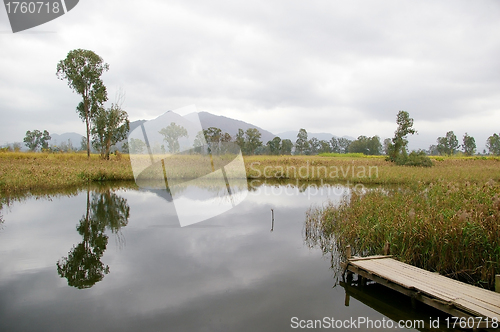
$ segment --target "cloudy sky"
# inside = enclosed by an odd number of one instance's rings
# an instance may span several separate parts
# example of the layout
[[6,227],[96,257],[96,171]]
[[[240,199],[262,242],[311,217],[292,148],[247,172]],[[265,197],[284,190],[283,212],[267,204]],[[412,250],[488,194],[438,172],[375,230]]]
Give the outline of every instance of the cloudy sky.
[[45,129],[52,133],[77,132],[84,135],[85,128],[74,110],[80,98],[55,76],[58,61],[64,59],[70,50],[80,48],[93,50],[110,65],[110,70],[102,76],[112,103],[119,89],[125,91],[126,99],[123,105],[131,120],[152,119],[166,111],[194,104],[201,110],[246,121],[275,133],[304,128],[311,132],[328,132],[336,135],[393,137],[397,110],[408,110],[420,135],[410,138],[410,148],[425,148],[452,129],[459,139],[467,132],[475,137],[479,149],[483,150],[487,137],[500,130],[500,2],[495,0],[463,1],[325,1],[255,0],[250,2],[222,0],[117,1],[82,0],[75,8],[60,18],[26,31],[12,34],[5,8],[0,8],[0,145],[21,140],[27,130]]

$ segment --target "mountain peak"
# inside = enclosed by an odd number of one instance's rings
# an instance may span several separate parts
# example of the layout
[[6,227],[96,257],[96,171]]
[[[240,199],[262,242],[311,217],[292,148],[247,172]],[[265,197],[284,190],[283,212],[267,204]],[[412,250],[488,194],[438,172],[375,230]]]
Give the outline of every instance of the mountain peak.
[[229,133],[233,137],[235,137],[239,128],[245,131],[248,129],[253,128],[258,129],[262,136],[261,140],[264,144],[273,139],[276,135],[268,131],[249,123],[243,121],[230,118],[225,116],[217,115],[207,112],[199,112],[198,115],[203,128],[215,127],[219,128],[223,131]]

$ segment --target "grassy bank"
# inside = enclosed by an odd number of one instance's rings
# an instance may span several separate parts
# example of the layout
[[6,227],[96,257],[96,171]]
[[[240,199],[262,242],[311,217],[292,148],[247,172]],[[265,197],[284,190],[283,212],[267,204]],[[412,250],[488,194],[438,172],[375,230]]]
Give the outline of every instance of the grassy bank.
[[245,160],[248,178],[260,178],[264,177],[292,179],[299,178],[303,180],[322,180],[334,182],[344,182],[370,184],[384,184],[407,185],[418,182],[431,183],[441,180],[452,181],[467,181],[476,183],[488,181],[489,179],[500,180],[500,158],[455,158],[437,157],[434,161],[434,166],[430,168],[399,166],[387,161],[383,158],[350,157],[294,156],[247,156]]
[[331,250],[341,253],[348,244],[360,255],[381,254],[386,240],[391,244],[391,252],[400,260],[416,266],[467,282],[489,288],[493,287],[495,274],[500,274],[500,184],[491,180],[484,183],[454,182],[440,181],[426,185],[419,183],[404,189],[390,190],[375,190],[362,194],[353,194],[350,198],[339,205],[331,204],[325,207],[310,209],[306,223],[306,236],[311,245],[320,245],[326,253]]
[[38,153],[0,153],[0,193],[5,193],[7,194],[28,191],[39,191],[76,186],[92,182],[106,181],[110,180],[114,181],[133,180],[133,176],[128,157],[118,158],[115,156],[109,161],[101,160],[97,155],[93,155],[88,160],[86,154],[74,153],[60,154]]
[[[329,182],[375,184],[389,184],[406,185],[417,182],[431,183],[439,180],[454,181],[468,181],[474,183],[484,182],[490,179],[500,181],[500,158],[477,159],[471,158],[438,158],[433,168],[421,168],[397,166],[380,158],[373,158],[334,156],[327,157],[317,156],[244,156],[246,171],[248,179],[298,179],[307,181],[322,180]],[[89,161],[86,154],[74,153],[60,154],[38,153],[0,153],[0,194],[68,187],[92,182],[115,181],[134,181],[129,155],[112,156],[110,161],[101,160],[97,155],[92,155]],[[181,162],[188,166],[183,169],[191,170],[198,177],[198,171],[193,160],[197,156],[183,156]],[[184,171],[182,176],[189,176],[189,171]]]

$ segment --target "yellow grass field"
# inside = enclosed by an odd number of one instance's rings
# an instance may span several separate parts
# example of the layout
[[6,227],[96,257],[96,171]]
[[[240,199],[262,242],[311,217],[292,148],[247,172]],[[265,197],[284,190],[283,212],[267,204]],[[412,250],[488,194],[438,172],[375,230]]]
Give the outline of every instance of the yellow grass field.
[[[361,157],[284,156],[283,156],[244,156],[247,178],[277,180],[286,179],[306,181],[321,180],[330,183],[341,183],[390,184],[432,183],[441,180],[455,182],[469,181],[475,183],[484,182],[489,180],[500,181],[500,158],[439,158],[434,161],[435,167],[427,168],[397,166],[387,161],[382,157],[369,158]],[[86,154],[74,153],[57,154],[43,153],[22,153],[6,152],[0,154],[0,194],[5,195],[28,191],[32,192],[81,185],[91,182],[118,181],[134,181],[129,155],[112,155],[109,161],[101,160],[98,155],[93,155],[88,160]],[[196,177],[199,173],[196,164],[197,156],[178,156],[176,162],[183,168],[182,177],[191,176]]]

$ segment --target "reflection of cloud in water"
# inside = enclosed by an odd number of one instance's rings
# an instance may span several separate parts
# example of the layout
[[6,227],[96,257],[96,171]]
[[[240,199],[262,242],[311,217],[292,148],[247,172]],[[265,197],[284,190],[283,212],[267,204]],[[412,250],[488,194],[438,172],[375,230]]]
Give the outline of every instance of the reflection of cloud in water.
[[[309,201],[300,195],[292,196],[265,195],[258,197],[250,195],[244,202],[230,211],[192,227],[151,227],[170,224],[178,226],[172,204],[166,204],[165,199],[152,192],[131,190],[116,193],[127,200],[131,212],[129,221],[123,232],[127,239],[127,246],[120,250],[106,250],[102,260],[114,271],[92,288],[81,292],[67,285],[54,270],[54,260],[67,252],[68,248],[82,239],[75,230],[73,220],[78,220],[85,205],[85,194],[42,202],[30,199],[22,205],[15,203],[7,221],[11,222],[2,236],[0,251],[3,255],[0,267],[0,330],[60,330],[83,331],[95,330],[146,331],[290,331],[290,318],[296,316],[313,319],[335,315],[338,320],[361,316],[379,320],[381,315],[353,299],[350,307],[344,307],[344,293],[342,289],[332,289],[333,281],[327,258],[321,256],[321,251],[304,247],[302,235],[305,211],[311,202],[318,203],[327,199],[318,195]],[[38,261],[38,267],[32,266],[29,271],[20,268],[26,258]],[[270,207],[275,209],[276,227],[273,233],[269,232],[271,220]],[[194,200],[201,193],[188,189],[187,196]]]
[[252,190],[247,192],[247,180],[233,180],[230,189],[231,195],[228,194],[228,189],[225,183],[199,178],[176,186],[175,200],[169,191],[162,189],[142,189],[140,190],[150,192],[169,202],[173,202],[179,218],[183,218],[181,224],[185,226],[200,220],[205,220],[226,212],[244,200],[247,199],[255,203],[280,207],[308,207],[312,204],[322,204],[327,201],[338,202],[350,195],[352,188],[341,185],[320,185],[313,183],[301,183],[282,185],[271,185],[260,182],[248,183]]
[[185,226],[208,219],[228,211],[243,201],[247,194],[246,187],[246,180],[240,181],[232,181],[230,187],[222,181],[207,181],[203,179],[196,179],[185,183],[181,186],[177,184],[175,194],[168,189],[140,189],[144,192],[150,192],[161,198],[169,203],[174,203],[181,226]]
[[254,190],[250,191],[247,199],[259,204],[269,205],[270,204],[281,207],[303,207],[307,208],[313,204],[322,204],[327,201],[340,202],[344,197],[348,197],[353,189],[346,186],[340,185],[325,185],[319,186],[315,184],[301,183],[297,185],[290,184],[286,185],[272,185],[262,184],[253,186]]

